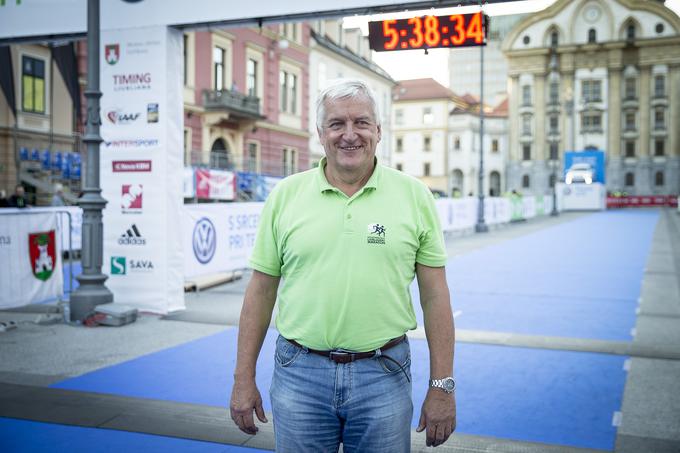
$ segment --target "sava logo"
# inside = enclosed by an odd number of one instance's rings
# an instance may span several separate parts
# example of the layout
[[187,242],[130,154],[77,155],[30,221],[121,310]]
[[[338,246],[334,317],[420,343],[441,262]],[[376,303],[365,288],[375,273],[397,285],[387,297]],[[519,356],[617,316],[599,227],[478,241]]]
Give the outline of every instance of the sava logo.
[[127,275],[128,273],[151,272],[155,269],[152,261],[148,260],[128,259],[126,257],[116,256],[111,256],[111,275]]
[[368,244],[385,244],[385,236],[386,230],[385,226],[378,223],[369,224],[367,228],[368,232],[367,241]]
[[142,236],[137,227],[135,223],[130,228],[119,237],[118,242],[121,245],[146,245],[146,239]]

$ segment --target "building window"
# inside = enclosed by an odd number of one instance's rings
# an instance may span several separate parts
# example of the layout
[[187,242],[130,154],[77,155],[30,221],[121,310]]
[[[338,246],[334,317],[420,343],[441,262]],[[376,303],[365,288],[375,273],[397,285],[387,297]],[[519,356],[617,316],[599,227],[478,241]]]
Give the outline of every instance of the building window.
[[187,34],[183,34],[183,85],[186,86],[188,81],[188,53],[189,37]]
[[558,35],[557,31],[552,31],[550,35],[550,45],[552,48],[556,48],[558,45]]
[[555,105],[559,103],[559,83],[557,82],[551,82],[549,86],[549,100],[550,104]]
[[659,187],[664,185],[664,173],[661,171],[657,171],[655,174],[655,186]]
[[602,100],[601,91],[601,80],[582,80],[582,98],[587,102],[599,102]]
[[523,175],[522,178],[522,188],[527,189],[531,188],[530,187],[530,176],[528,175]]
[[558,116],[556,115],[551,115],[549,118],[549,129],[551,134],[557,134],[558,132]]
[[423,109],[423,124],[432,124],[434,121],[434,116],[432,112],[432,108],[430,107],[426,107],[424,108]]
[[624,127],[625,131],[634,131],[636,128],[636,122],[635,120],[636,116],[635,112],[626,112],[624,117],[625,119],[625,123]]
[[557,160],[558,158],[558,143],[556,142],[551,142],[550,145],[550,160]]
[[284,177],[292,174],[297,172],[297,151],[292,148],[283,148],[282,159],[283,173],[282,171]]
[[247,63],[246,86],[248,96],[258,97],[257,86],[258,82],[257,78],[258,62],[253,59],[248,59]]
[[528,161],[531,160],[531,145],[528,144],[524,144],[522,147],[522,157],[524,161]]
[[596,43],[597,41],[597,34],[595,29],[593,28],[592,28],[588,30],[588,43]]
[[423,141],[423,147],[424,151],[431,151],[431,138],[428,134],[428,136],[424,136]]
[[524,85],[522,88],[522,105],[526,106],[530,106],[531,104],[531,86],[529,85]]
[[491,151],[495,153],[497,153],[499,150],[499,143],[498,139],[492,139],[491,146]]
[[636,97],[636,82],[635,78],[631,77],[627,77],[625,80],[625,99],[635,99]]
[[248,160],[247,167],[247,171],[253,173],[257,173],[259,168],[259,161],[258,144],[255,142],[248,142],[247,155]]
[[224,84],[225,78],[224,71],[225,53],[225,49],[216,46],[213,50],[213,68],[214,86],[214,90],[219,91],[224,89]]
[[430,172],[431,164],[429,163],[424,163],[423,166],[423,175],[426,177],[430,176]]
[[280,73],[280,111],[295,114],[297,111],[297,91],[298,93],[297,79],[296,75],[282,70]]
[[602,132],[602,113],[597,111],[586,111],[588,112],[583,112],[581,120],[581,126],[584,131],[597,132]]
[[635,145],[635,141],[631,140],[629,140],[625,142],[625,157],[628,158],[633,158],[636,156]]
[[656,156],[660,157],[665,155],[665,141],[662,139],[656,139],[655,141],[654,152],[654,156]]
[[403,109],[396,109],[395,112],[395,124],[398,125],[403,125],[404,116],[403,113]]
[[654,96],[657,97],[664,97],[665,95],[665,76],[663,75],[656,75],[654,78]]
[[297,41],[297,27],[295,23],[286,23],[281,25],[280,24],[279,33],[290,40]]
[[522,135],[527,136],[531,135],[531,115],[527,114],[523,114],[525,115],[522,115]]
[[403,171],[403,164],[399,163],[397,163],[395,167],[398,171]]
[[184,128],[183,132],[184,154],[184,165],[191,165],[191,134],[190,129]]
[[38,113],[45,113],[45,61],[27,56],[23,56],[22,61],[22,109],[25,112]]
[[398,137],[397,139],[396,137],[396,152],[403,152],[403,139],[402,137]]
[[461,146],[460,137],[456,136],[455,138],[454,136],[454,150],[460,150],[461,148]]
[[634,179],[635,181],[634,174],[631,172],[629,172],[625,174],[625,186],[630,187],[634,186]]
[[633,24],[629,24],[626,29],[626,40],[631,41],[635,40],[636,31],[635,29],[635,25]]
[[665,115],[664,108],[656,108],[654,112],[654,129],[656,130],[660,130],[665,129]]

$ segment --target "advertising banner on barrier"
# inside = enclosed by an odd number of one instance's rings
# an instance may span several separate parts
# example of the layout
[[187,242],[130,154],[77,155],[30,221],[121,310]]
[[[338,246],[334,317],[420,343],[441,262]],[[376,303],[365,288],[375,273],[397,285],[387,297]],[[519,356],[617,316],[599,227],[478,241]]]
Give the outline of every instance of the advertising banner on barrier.
[[103,30],[101,36],[101,109],[102,115],[101,174],[102,196],[109,201],[104,211],[104,253],[103,272],[110,276],[106,283],[114,295],[114,300],[151,312],[165,313],[184,307],[182,268],[183,263],[179,217],[182,208],[183,176],[181,74],[181,32],[163,27],[117,30]]
[[184,264],[184,278],[244,268],[248,267],[248,259],[253,248],[261,211],[265,203],[259,202],[247,203],[211,204],[193,204],[184,206],[184,215],[182,215],[183,246],[185,259]]
[[235,173],[227,171],[208,169],[195,169],[196,180],[195,189],[197,198],[202,199],[232,201],[236,199],[236,184]]
[[0,308],[16,307],[44,301],[61,296],[63,292],[63,278],[61,258],[61,237],[59,229],[57,212],[49,212],[11,212],[7,210],[0,217],[0,263],[2,267],[0,274]]

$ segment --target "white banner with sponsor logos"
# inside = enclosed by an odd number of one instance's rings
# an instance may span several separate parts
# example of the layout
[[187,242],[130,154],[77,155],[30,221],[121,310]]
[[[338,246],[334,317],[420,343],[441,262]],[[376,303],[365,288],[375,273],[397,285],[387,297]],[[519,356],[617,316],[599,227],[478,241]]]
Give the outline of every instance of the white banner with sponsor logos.
[[46,301],[63,295],[63,280],[61,250],[61,229],[68,229],[67,224],[62,225],[58,214],[54,212],[41,212],[23,209],[3,209],[0,214],[0,288],[0,308],[11,308]]
[[103,30],[101,36],[101,110],[103,142],[101,146],[101,182],[104,198],[108,200],[104,215],[104,253],[103,272],[110,276],[106,283],[114,295],[114,301],[156,313],[163,313],[184,308],[182,268],[183,264],[180,223],[183,196],[181,68],[181,32],[163,27],[119,30]]
[[182,217],[184,257],[184,274],[186,279],[190,279],[195,276],[246,268],[254,243],[263,202],[250,202],[246,203],[212,204],[193,204],[184,206],[185,211]]

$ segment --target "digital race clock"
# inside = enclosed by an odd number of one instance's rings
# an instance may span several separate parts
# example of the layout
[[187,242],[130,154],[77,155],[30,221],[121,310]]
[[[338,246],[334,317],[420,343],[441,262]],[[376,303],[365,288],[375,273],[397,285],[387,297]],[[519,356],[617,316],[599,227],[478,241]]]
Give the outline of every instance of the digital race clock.
[[486,36],[488,25],[488,17],[479,12],[471,14],[459,14],[443,16],[428,16],[405,19],[393,19],[369,22],[369,36],[370,48],[376,51],[385,51],[472,46],[486,45]]

